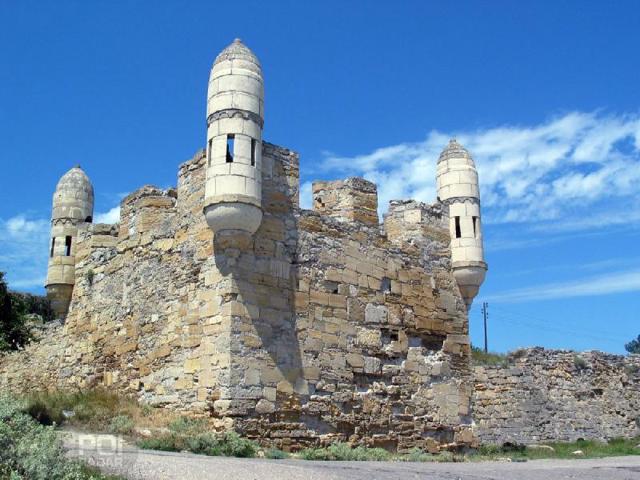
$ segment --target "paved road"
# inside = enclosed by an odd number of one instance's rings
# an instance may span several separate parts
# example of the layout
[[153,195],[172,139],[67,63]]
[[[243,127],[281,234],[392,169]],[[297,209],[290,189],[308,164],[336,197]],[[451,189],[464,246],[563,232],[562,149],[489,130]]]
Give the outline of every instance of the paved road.
[[109,473],[121,475],[131,480],[329,480],[347,479],[360,480],[407,480],[411,479],[432,480],[543,480],[577,479],[584,480],[640,480],[640,456],[582,460],[539,460],[520,463],[500,462],[456,463],[362,462],[319,462],[290,460],[243,459],[205,456],[190,454],[140,450],[111,435],[86,435],[71,433],[64,440],[70,456],[81,458]]

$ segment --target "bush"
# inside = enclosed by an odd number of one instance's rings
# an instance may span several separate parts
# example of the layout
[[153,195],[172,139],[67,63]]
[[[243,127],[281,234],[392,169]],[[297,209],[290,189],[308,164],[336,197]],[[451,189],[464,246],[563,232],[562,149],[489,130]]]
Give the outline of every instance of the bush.
[[308,460],[337,461],[379,461],[390,460],[392,456],[389,452],[381,448],[368,448],[360,446],[353,448],[348,443],[336,443],[324,448],[311,448],[300,451],[301,458]]
[[585,359],[578,355],[574,355],[574,365],[577,370],[581,371],[587,369],[588,365]]
[[135,425],[132,419],[127,415],[119,415],[111,419],[109,430],[113,433],[120,434],[129,434],[134,430]]
[[106,477],[78,462],[66,459],[62,446],[53,428],[41,425],[36,422],[24,412],[25,404],[3,395],[0,399],[0,480],[18,480],[22,479],[35,480],[98,480],[116,477]]
[[638,335],[637,339],[635,339],[625,345],[625,348],[628,353],[635,354],[640,354],[640,335]]
[[258,447],[256,443],[241,437],[236,432],[227,432],[219,434],[215,433],[207,432],[191,435],[185,435],[174,432],[154,438],[142,439],[136,443],[140,448],[167,451],[180,451],[187,450],[193,453],[214,456],[228,456],[248,458],[254,457],[258,451]]
[[26,325],[26,320],[25,316],[27,312],[26,306],[19,296],[14,295],[9,292],[4,278],[4,273],[0,271],[0,351],[15,350],[20,349],[32,339],[29,330]]
[[507,355],[493,352],[484,352],[484,350],[476,346],[472,346],[471,349],[472,356],[472,360],[474,365],[483,366],[505,366],[508,364]]
[[272,459],[285,459],[289,458],[290,455],[288,453],[281,450],[280,449],[270,448],[271,449],[267,449],[264,453],[265,458]]
[[[25,411],[42,424],[47,425],[68,423],[82,426],[93,431],[103,431],[114,432],[113,428],[120,428],[122,431],[116,433],[128,433],[125,418],[116,420],[117,417],[130,417],[130,430],[133,430],[134,423],[131,417],[138,407],[134,400],[103,390],[97,389],[87,391],[65,392],[60,391],[50,392],[39,392],[29,395],[26,400],[27,404]],[[116,425],[114,422],[121,422]]]
[[15,292],[10,292],[12,299],[23,303],[25,314],[32,315],[37,315],[42,318],[42,322],[48,322],[54,320],[55,315],[51,306],[51,302],[46,296],[34,295],[29,293]]
[[186,435],[197,434],[201,432],[207,428],[207,423],[205,419],[186,417],[178,417],[169,423],[168,427],[171,432],[178,434]]

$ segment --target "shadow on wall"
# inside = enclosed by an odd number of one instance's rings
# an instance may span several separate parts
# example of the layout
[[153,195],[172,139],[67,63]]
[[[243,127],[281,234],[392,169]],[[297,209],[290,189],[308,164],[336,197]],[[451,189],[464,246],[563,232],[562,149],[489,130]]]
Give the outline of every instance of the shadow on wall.
[[259,230],[253,235],[237,231],[224,231],[216,233],[213,246],[216,266],[223,276],[217,291],[222,300],[221,310],[225,321],[229,322],[230,371],[227,384],[222,386],[221,397],[231,400],[231,410],[225,414],[250,417],[255,413],[263,417],[267,413],[274,417],[287,411],[290,420],[292,411],[286,405],[300,405],[309,393],[304,380],[301,350],[296,328],[295,292],[299,283],[295,262],[298,243],[298,231],[295,213],[298,205],[297,156],[291,152],[266,146],[263,156],[265,163],[263,171],[262,198],[263,217]]
[[295,250],[267,253],[259,246],[265,242],[265,232],[262,228],[252,237],[243,232],[222,232],[215,235],[214,250],[216,264],[224,278],[219,292],[222,298],[222,312],[229,315],[230,351],[230,375],[228,388],[232,399],[260,400],[264,395],[264,387],[276,391],[292,393],[302,378],[302,364],[299,342],[296,333],[294,294],[297,283],[297,276],[292,264]]

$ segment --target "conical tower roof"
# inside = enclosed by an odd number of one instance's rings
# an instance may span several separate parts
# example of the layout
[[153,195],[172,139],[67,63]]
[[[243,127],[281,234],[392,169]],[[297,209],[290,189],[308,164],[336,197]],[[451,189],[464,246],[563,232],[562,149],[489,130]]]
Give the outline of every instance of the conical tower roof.
[[244,60],[255,64],[259,67],[261,66],[257,57],[246,45],[242,43],[241,39],[237,38],[219,53],[214,62],[214,66],[219,63],[230,60]]
[[78,164],[63,175],[57,184],[53,199],[53,219],[67,218],[84,221],[87,217],[91,217],[93,213],[94,197],[94,190],[90,180],[86,174]]
[[462,146],[455,138],[452,138],[447,145],[440,154],[438,162],[444,161],[450,158],[464,158],[472,160],[471,156],[467,149]]

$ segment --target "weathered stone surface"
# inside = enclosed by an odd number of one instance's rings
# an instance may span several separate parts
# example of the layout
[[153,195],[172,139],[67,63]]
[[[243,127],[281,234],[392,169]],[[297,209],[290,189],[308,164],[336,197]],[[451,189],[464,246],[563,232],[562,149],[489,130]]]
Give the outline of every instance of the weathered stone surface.
[[123,199],[119,227],[91,226],[78,232],[73,298],[65,326],[52,327],[39,343],[0,358],[0,387],[15,390],[106,386],[156,406],[216,416],[220,425],[283,448],[294,449],[307,445],[342,440],[403,450],[416,447],[434,450],[474,444],[469,413],[472,388],[466,311],[451,270],[448,233],[440,207],[413,202],[393,202],[382,227],[377,221],[375,186],[361,179],[350,179],[335,187],[325,182],[322,195],[337,196],[335,209],[325,202],[325,212],[301,210],[298,206],[298,156],[289,150],[265,143],[262,152],[262,222],[256,234],[225,232],[213,237],[203,215],[206,160],[204,151],[180,166],[177,189],[163,190],[147,185]]
[[544,441],[574,441],[581,438],[606,440],[616,437],[634,437],[640,435],[640,356],[632,355],[625,357],[593,351],[580,353],[570,351],[529,348],[510,353],[511,365],[507,367],[495,366],[474,367],[475,387],[473,397],[473,416],[476,423],[476,432],[481,442],[502,444],[506,442],[532,444]]

